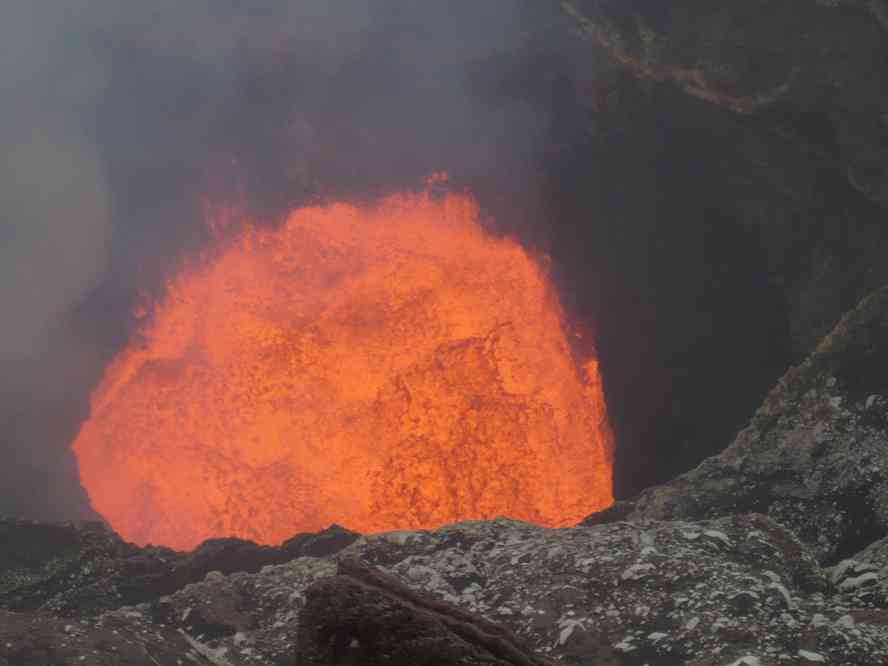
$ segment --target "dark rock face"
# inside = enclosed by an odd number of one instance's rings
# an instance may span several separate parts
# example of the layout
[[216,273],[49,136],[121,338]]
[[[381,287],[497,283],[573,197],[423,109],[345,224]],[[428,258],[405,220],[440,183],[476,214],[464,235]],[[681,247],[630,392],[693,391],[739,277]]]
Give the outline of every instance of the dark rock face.
[[307,554],[322,556],[334,553],[356,540],[358,535],[335,525],[319,533],[298,535],[279,547],[262,546],[238,539],[221,539],[209,540],[190,553],[180,553],[164,548],[153,547],[139,548],[126,542],[99,522],[44,524],[23,520],[0,519],[0,608],[19,611],[46,610],[61,614],[82,616],[154,599],[202,579],[211,571],[230,573],[238,571],[254,572],[269,564],[277,564]]
[[278,547],[264,546],[240,539],[232,538],[207,540],[190,553],[177,560],[173,568],[174,589],[179,589],[189,583],[203,579],[208,572],[215,571],[225,574],[236,572],[255,572],[267,565],[277,564],[305,556],[321,557],[335,553],[349,545],[359,538],[358,534],[337,525],[332,525],[321,532],[299,534],[286,541]]
[[[137,666],[152,666],[181,663],[184,656],[192,652],[191,646],[183,635],[174,630],[160,627],[154,628],[150,633],[140,629],[130,618],[108,615],[99,623],[75,622],[46,613],[16,613],[0,610],[0,666],[57,666],[71,664],[89,664],[95,666],[118,666],[122,664]],[[208,664],[213,662],[195,658],[191,663]]]
[[[690,664],[721,666],[790,663],[883,664],[888,658],[888,584],[885,548],[879,543],[829,569],[822,568],[811,550],[789,530],[762,514],[746,514],[707,520],[613,522],[592,527],[550,529],[505,519],[461,523],[432,531],[398,532],[362,537],[338,553],[321,557],[301,557],[251,573],[209,571],[202,580],[150,601],[74,617],[43,611],[0,611],[0,664],[213,664],[220,666],[316,664],[332,665],[419,664],[553,664],[623,666]],[[72,588],[91,582],[74,578]]]
[[835,150],[850,185],[876,203],[888,204],[888,126],[882,117],[888,105],[888,80],[883,69],[872,65],[888,58],[888,8],[880,1],[826,1],[792,0],[778,4],[765,0],[713,4],[700,0],[678,3],[656,3],[645,0],[578,0],[562,3],[584,32],[617,62],[639,78],[670,82],[690,96],[741,114],[763,113],[776,108],[804,110],[822,116],[822,131],[810,131]]
[[299,534],[284,542],[280,547],[287,559],[294,559],[298,557],[322,557],[333,554],[352,544],[360,536],[356,533],[334,524],[328,528],[316,533]]
[[[664,485],[644,491],[635,499],[622,503],[619,509],[625,519],[698,519],[733,513],[762,512],[790,528],[809,546],[821,562],[831,562],[853,554],[888,533],[888,403],[888,375],[885,371],[888,354],[888,288],[873,293],[847,314],[804,363],[788,371],[766,399],[750,424],[722,454],[706,460],[697,468]],[[590,517],[592,523],[609,520],[606,515]]]
[[752,514],[702,521],[641,521],[552,530],[506,519],[462,523],[428,532],[400,532],[363,537],[333,557],[303,557],[251,573],[210,573],[201,581],[154,601],[74,620],[30,612],[5,615],[0,634],[0,657],[11,664],[28,663],[26,654],[58,664],[112,664],[118,654],[132,654],[133,664],[149,656],[161,664],[189,663],[243,666],[250,664],[361,664],[553,664],[625,666],[688,664],[778,664],[782,653],[797,664],[808,658],[828,663],[881,664],[888,658],[888,617],[882,594],[885,579],[875,554],[823,570],[811,553],[791,532],[764,516]]
[[[554,263],[569,282],[587,280],[597,331],[607,391],[620,444],[616,463],[617,496],[627,497],[693,467],[729,443],[785,368],[800,363],[859,299],[888,282],[888,240],[883,228],[888,202],[888,71],[872,63],[888,60],[884,2],[792,0],[778,4],[761,0],[749,2],[573,0],[561,3],[587,45],[590,82],[574,99],[586,108],[588,131],[570,135],[565,160],[553,175],[552,196],[562,217],[578,220],[577,231],[552,251]],[[596,265],[599,285],[590,286],[584,272]]]
[[318,581],[306,590],[306,604],[301,613],[296,663],[305,666],[337,666],[345,664],[388,664],[395,666],[486,664],[501,666],[541,666],[554,663],[535,655],[515,638],[509,630],[450,604],[417,593],[394,578],[354,560],[342,559],[339,563],[339,575]]
[[[116,666],[120,664],[150,665],[190,663],[224,665],[222,657],[192,637],[215,639],[257,629],[257,606],[243,590],[233,588],[222,573],[251,572],[310,554],[318,557],[331,555],[357,540],[358,535],[336,525],[316,534],[299,534],[279,547],[262,546],[238,539],[210,539],[188,554],[157,547],[140,548],[127,543],[101,523],[46,524],[0,518],[0,665],[89,664]],[[271,637],[265,641],[266,655],[277,656],[287,662],[292,643]],[[178,592],[178,606],[166,595]],[[133,604],[142,604],[141,610],[126,609]],[[224,581],[213,586],[198,581]]]
[[141,599],[137,589],[146,576],[149,581],[154,573],[169,570],[163,554],[152,551],[143,551],[127,543],[100,523],[94,522],[58,524],[42,524],[29,521],[0,519],[0,595],[0,607],[15,610],[32,610],[43,609],[59,612],[89,613],[116,607],[126,602],[116,584],[125,580],[133,602]]

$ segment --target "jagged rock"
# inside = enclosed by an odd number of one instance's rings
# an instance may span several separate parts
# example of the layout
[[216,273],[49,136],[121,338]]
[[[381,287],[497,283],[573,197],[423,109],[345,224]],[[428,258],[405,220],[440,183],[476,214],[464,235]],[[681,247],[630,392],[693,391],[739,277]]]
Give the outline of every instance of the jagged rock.
[[277,564],[303,556],[320,557],[338,552],[359,538],[358,534],[337,525],[332,525],[321,532],[299,534],[286,541],[278,547],[264,546],[240,539],[232,538],[207,540],[175,563],[173,569],[174,587],[169,592],[201,579],[212,570],[226,574],[237,572],[255,572],[268,565]]
[[[789,371],[769,394],[749,425],[724,452],[703,462],[699,467],[666,484],[648,490],[621,505],[620,512],[627,520],[654,519],[699,519],[734,513],[762,512],[791,529],[824,563],[847,557],[888,532],[888,403],[882,396],[888,394],[888,287],[872,294],[846,315],[805,362]],[[607,521],[608,515],[590,516],[589,523]]]
[[[571,154],[585,174],[558,173],[574,187],[559,184],[555,195],[567,210],[593,211],[586,233],[591,238],[577,254],[575,276],[590,264],[594,245],[607,249],[593,260],[599,267],[611,262],[612,284],[632,286],[631,306],[608,293],[597,324],[618,446],[615,467],[616,493],[624,498],[684,472],[726,447],[782,372],[804,359],[843,315],[868,293],[888,282],[888,234],[883,233],[888,197],[888,69],[869,64],[888,59],[885,0],[821,2],[817,0],[749,1],[566,0],[560,3],[583,43],[590,85],[589,132]],[[712,271],[694,270],[694,255]],[[643,271],[634,265],[643,256]]]
[[319,580],[306,590],[307,602],[301,613],[296,663],[300,666],[336,666],[346,664],[388,664],[392,666],[453,665],[542,666],[554,662],[535,655],[504,627],[452,605],[415,592],[394,578],[353,560],[341,559],[337,576]]
[[329,558],[302,557],[280,565],[267,566],[257,573],[236,573],[226,576],[211,572],[204,580],[187,586],[173,594],[146,605],[138,606],[138,610],[160,625],[176,627],[197,640],[227,651],[229,661],[234,664],[290,664],[293,658],[298,630],[299,613],[305,602],[305,590],[317,580],[335,575],[337,568],[336,562]]
[[[888,609],[888,538],[882,538],[855,555],[853,559],[845,559],[829,570],[831,582],[843,594],[845,604],[859,608]],[[888,622],[888,611],[884,618]],[[853,613],[850,617],[853,622]]]
[[777,5],[767,0],[716,3],[694,0],[679,3],[614,0],[573,0],[561,3],[583,31],[615,61],[639,78],[669,82],[693,97],[742,114],[815,110],[824,118],[838,147],[848,183],[873,201],[888,205],[888,126],[883,117],[888,104],[888,79],[883,70],[869,63],[888,61],[888,6],[881,0],[814,1],[790,0]]
[[109,614],[99,620],[72,620],[41,612],[16,613],[0,610],[0,666],[58,666],[67,665],[100,666],[151,666],[181,664],[207,665],[218,664],[196,649],[184,635],[172,629],[146,625],[140,622],[135,613],[129,611],[128,616]]
[[885,537],[873,542],[864,549],[854,556],[857,562],[866,564],[877,570],[886,570],[888,567],[888,537]]
[[333,554],[348,546],[359,538],[359,534],[334,524],[322,531],[315,533],[306,533],[297,535],[281,544],[280,548],[285,554],[287,559],[293,559],[306,556],[313,557],[321,557]]
[[[126,602],[116,583],[126,580],[130,590],[137,586],[136,579],[160,571],[170,571],[163,555],[156,551],[142,550],[125,542],[100,522],[46,524],[22,520],[0,519],[0,595],[0,608],[15,610],[32,610],[43,609],[59,612],[70,610],[76,613],[87,613],[119,606]],[[140,600],[136,594],[130,603]]]
[[[811,612],[810,601],[827,587],[819,567],[792,535],[762,516],[745,516],[701,523],[620,522],[588,528],[550,530],[510,521],[466,523],[431,532],[399,533],[364,538],[342,553],[343,557],[354,555],[382,567],[412,587],[435,592],[437,596],[507,625],[539,650],[568,664],[597,663],[607,664],[684,663],[696,656],[719,648],[726,657],[758,642],[777,648],[798,639],[799,620]],[[775,581],[799,601],[789,608],[782,599],[775,601],[769,591]],[[743,616],[737,614],[737,600],[747,595],[759,602],[743,606]]]
[[839,583],[838,588],[840,592],[846,592],[858,590],[861,588],[871,585],[875,585],[879,579],[878,575],[872,572],[868,572],[854,577],[845,579]]
[[[829,588],[826,576],[794,536],[762,516],[741,516],[699,523],[618,523],[596,527],[553,530],[507,520],[465,523],[429,532],[402,532],[363,537],[336,557],[372,565],[409,587],[505,626],[540,653],[567,664],[605,664],[682,663],[719,649],[725,658],[710,663],[725,664],[747,655],[754,648],[764,664],[773,651],[790,650],[803,638],[808,648],[836,656],[839,643],[862,663],[880,663],[887,636],[877,622],[857,624],[856,633],[836,622],[841,616],[823,594]],[[165,601],[178,619],[187,611],[200,617],[221,616],[219,608],[253,608],[254,626],[230,624],[227,635],[189,634],[226,654],[231,664],[274,662],[297,647],[297,633],[313,634],[299,626],[299,615],[313,627],[341,627],[352,645],[350,630],[373,634],[384,625],[368,607],[403,610],[399,603],[352,574],[335,577],[338,565],[330,559],[303,558],[253,574],[216,575],[174,594]],[[814,614],[828,619],[821,641],[807,630]],[[747,595],[758,601],[736,614],[737,600]],[[624,576],[625,571],[644,569],[645,577]],[[196,633],[195,628],[174,620],[175,625]],[[351,614],[344,599],[352,599],[356,610]],[[343,659],[361,655],[346,649]]]
[[[880,664],[888,660],[888,608],[843,591],[832,581],[837,570],[823,571],[808,549],[793,534],[763,515],[736,515],[713,520],[617,522],[589,527],[549,529],[507,519],[467,522],[430,531],[398,532],[362,537],[338,553],[320,558],[302,557],[252,573],[207,573],[203,579],[159,599],[82,618],[47,621],[45,642],[62,646],[67,623],[98,635],[109,628],[144,645],[152,656],[159,643],[179,660],[233,666],[264,664],[323,663],[318,659],[343,659],[342,664],[374,664],[367,652],[374,641],[378,652],[414,661],[384,663],[413,663],[459,653],[480,663],[536,663],[595,664],[627,666],[682,664],[778,663],[781,653],[800,660],[799,649],[824,656],[828,663]],[[0,647],[0,663],[31,663],[9,659],[30,647],[23,629]],[[102,655],[89,642],[55,659],[57,664],[73,664]],[[839,581],[872,572],[864,564],[842,566]],[[397,647],[398,639],[410,635],[417,641]],[[36,616],[19,615],[19,628]],[[338,644],[345,651],[332,657],[328,651]],[[178,663],[165,657],[156,663]]]
[[43,523],[0,518],[0,607],[12,610],[44,610],[79,616],[139,603],[172,593],[190,583],[201,580],[209,572],[257,571],[264,566],[284,562],[304,554],[323,555],[332,554],[357,539],[358,535],[335,525],[319,533],[298,535],[279,547],[262,546],[238,539],[210,539],[190,553],[180,553],[166,548],[154,547],[140,548],[126,542],[100,522]]

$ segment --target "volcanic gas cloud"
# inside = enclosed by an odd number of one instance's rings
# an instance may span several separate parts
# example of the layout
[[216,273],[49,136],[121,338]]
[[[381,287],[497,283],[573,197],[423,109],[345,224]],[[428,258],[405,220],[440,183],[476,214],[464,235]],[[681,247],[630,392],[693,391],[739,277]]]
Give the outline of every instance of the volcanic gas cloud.
[[280,228],[259,228],[243,222],[216,249],[169,280],[164,297],[150,306],[143,329],[110,365],[92,398],[92,412],[74,443],[81,478],[95,508],[128,540],[188,549],[208,537],[230,535],[271,543],[336,522],[363,532],[431,527],[463,519],[509,516],[551,526],[567,525],[612,503],[611,455],[612,441],[596,360],[573,360],[561,308],[541,266],[513,240],[491,236],[479,225],[477,204],[467,195],[398,194],[366,208],[340,204],[296,210]]

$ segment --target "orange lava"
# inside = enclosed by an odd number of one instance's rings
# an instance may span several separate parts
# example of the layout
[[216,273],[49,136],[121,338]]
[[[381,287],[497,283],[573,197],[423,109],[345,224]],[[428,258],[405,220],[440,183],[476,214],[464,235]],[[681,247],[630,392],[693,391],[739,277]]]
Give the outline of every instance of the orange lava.
[[341,204],[295,210],[281,228],[269,229],[244,224],[214,251],[170,280],[163,298],[145,311],[140,334],[112,361],[92,398],[92,411],[74,443],[81,479],[95,508],[129,541],[189,549],[209,537],[236,536],[270,544],[335,522],[363,532],[432,527],[461,520],[507,516],[552,526],[568,525],[612,503],[612,437],[595,359],[578,368],[569,349],[562,310],[541,266],[516,241],[491,236],[478,224],[478,207],[468,195],[397,194],[365,208]]

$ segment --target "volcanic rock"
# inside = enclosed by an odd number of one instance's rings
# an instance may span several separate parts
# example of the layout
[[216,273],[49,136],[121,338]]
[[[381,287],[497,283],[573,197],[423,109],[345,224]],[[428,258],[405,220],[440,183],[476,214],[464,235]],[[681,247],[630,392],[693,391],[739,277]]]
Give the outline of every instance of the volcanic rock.
[[584,33],[616,62],[637,77],[654,81],[667,81],[694,98],[743,114],[813,108],[831,124],[848,183],[873,201],[888,205],[888,128],[882,115],[888,106],[888,82],[882,69],[872,63],[888,61],[888,7],[880,0],[792,0],[775,5],[767,0],[713,3],[697,0],[679,3],[609,0],[572,0],[562,4]]
[[[888,287],[867,297],[839,323],[807,360],[784,375],[752,420],[727,449],[669,483],[645,491],[606,514],[589,517],[589,525],[613,519],[613,515],[626,519],[695,520],[733,513],[761,512],[795,532],[822,564],[849,557],[888,532],[888,377]],[[874,549],[867,557],[876,557]]]
[[49,610],[60,614],[82,616],[154,599],[202,579],[211,571],[230,573],[237,571],[254,572],[269,564],[281,563],[302,555],[326,555],[334,553],[358,538],[357,534],[335,525],[319,533],[297,535],[279,547],[262,546],[239,539],[210,539],[188,554],[159,547],[140,548],[126,542],[100,522],[45,524],[25,520],[0,519],[0,608],[12,610]]
[[[827,0],[743,1],[570,0],[560,3],[584,43],[590,92],[577,91],[578,104],[587,100],[588,133],[565,150],[581,167],[561,169],[554,195],[566,211],[588,220],[581,243],[572,235],[563,244],[578,250],[564,253],[578,282],[589,265],[609,266],[610,283],[583,289],[600,290],[601,315],[596,323],[613,423],[619,444],[615,464],[616,495],[626,497],[685,472],[729,443],[785,368],[799,364],[857,301],[888,282],[888,234],[883,233],[888,199],[888,69],[874,64],[888,59],[885,0]],[[631,292],[629,299],[612,297],[613,290]],[[592,258],[595,245],[607,250]]]
[[[808,548],[789,531],[763,515],[750,514],[698,521],[642,521],[553,529],[505,519],[461,523],[431,531],[398,532],[362,537],[338,553],[320,558],[302,557],[252,573],[208,573],[204,579],[153,601],[71,620],[33,612],[10,615],[0,645],[0,663],[31,663],[22,655],[34,653],[34,640],[25,628],[42,619],[40,644],[52,647],[55,663],[115,663],[109,655],[125,647],[113,641],[102,650],[95,646],[110,628],[156,659],[156,663],[273,664],[543,663],[636,665],[649,664],[771,664],[804,657],[800,651],[823,656],[829,663],[882,664],[888,657],[888,609],[879,595],[865,596],[867,590],[878,591],[879,581],[841,589],[841,582],[874,572],[878,564],[865,562],[824,571]],[[74,642],[69,635],[76,630],[83,635]]]
[[349,545],[359,538],[358,534],[337,525],[333,525],[319,532],[298,534],[277,547],[259,545],[249,541],[235,538],[211,539],[204,542],[194,550],[178,560],[174,566],[175,590],[189,583],[201,580],[211,571],[216,571],[226,574],[237,572],[256,572],[266,565],[277,564],[303,556],[319,557],[335,553]]
[[482,664],[524,666],[540,666],[554,663],[535,654],[518,642],[508,629],[455,606],[415,592],[394,578],[355,560],[340,559],[338,576],[319,580],[306,590],[306,604],[301,613],[296,663],[302,665],[332,666],[340,664],[388,664],[398,666]]
[[305,533],[297,535],[283,543],[280,547],[288,560],[306,556],[313,557],[321,557],[333,554],[350,545],[359,538],[358,534],[335,524],[317,533]]
[[[117,607],[125,603],[135,603],[147,597],[139,593],[139,589],[151,588],[155,581],[154,574],[169,574],[170,568],[163,550],[141,549],[127,543],[100,522],[45,524],[25,520],[0,519],[0,603],[0,607],[12,610],[32,610],[43,609],[58,612],[88,613]],[[118,590],[118,583],[125,583],[125,591]]]
[[93,666],[152,666],[181,663],[204,664],[217,664],[195,649],[187,637],[172,629],[146,625],[139,621],[138,614],[132,611],[122,614],[108,613],[98,621],[78,620],[74,621],[42,612],[16,613],[0,610],[0,666],[34,666],[78,664]]

